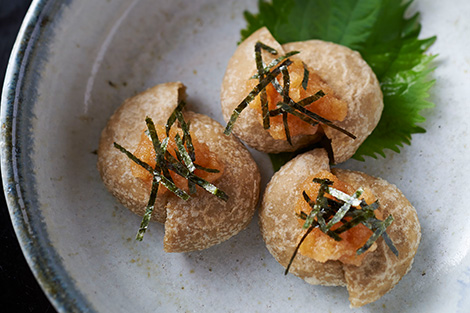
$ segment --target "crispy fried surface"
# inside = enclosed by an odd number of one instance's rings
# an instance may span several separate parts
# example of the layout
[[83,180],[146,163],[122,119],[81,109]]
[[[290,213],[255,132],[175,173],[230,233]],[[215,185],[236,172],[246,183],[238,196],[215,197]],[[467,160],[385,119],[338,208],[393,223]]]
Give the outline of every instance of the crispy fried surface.
[[[144,215],[150,192],[149,187],[143,182],[133,176],[130,164],[133,162],[113,146],[114,141],[133,153],[140,141],[142,131],[146,129],[145,116],[151,117],[156,124],[165,124],[171,113],[176,107],[180,98],[184,97],[184,87],[182,83],[176,82],[157,85],[125,101],[110,118],[101,135],[98,151],[98,168],[104,183],[107,188],[122,204],[138,215]],[[156,204],[152,218],[164,223],[166,215],[165,203],[168,195],[163,195]]]
[[[267,186],[260,209],[260,229],[268,249],[271,253],[282,266],[286,267],[296,247],[298,238],[304,231],[299,225],[294,209],[295,204],[302,193],[300,185],[308,178],[322,170],[329,170],[329,160],[326,152],[321,148],[298,156],[286,164],[275,174]],[[289,271],[312,284],[331,285],[345,285],[342,263],[335,261],[321,263],[298,253]]]
[[[371,69],[358,53],[346,47],[331,43],[317,40],[290,43],[280,46],[266,28],[261,28],[239,45],[228,64],[222,85],[221,94],[221,102],[224,119],[228,121],[233,111],[251,90],[245,82],[256,72],[254,53],[255,42],[260,41],[276,49],[282,55],[290,51],[297,50],[301,53],[291,58],[303,60],[309,68],[315,70],[321,77],[334,91],[336,96],[348,103],[348,112],[345,120],[335,123],[356,135],[357,139],[353,140],[340,132],[325,126],[325,134],[331,139],[336,162],[343,162],[351,157],[360,145],[376,126],[380,118],[383,107],[382,94],[378,80]],[[293,146],[289,145],[287,141],[273,139],[258,121],[257,112],[253,108],[247,107],[240,115],[233,130],[235,134],[255,149],[265,152],[272,153],[287,151],[294,151],[304,146],[317,142],[320,135],[301,135],[293,137]],[[275,57],[263,51],[263,58],[267,63]]]
[[[377,241],[377,250],[366,255],[361,265],[357,267],[353,265],[344,265],[337,261],[317,262],[312,259],[298,254],[289,271],[312,284],[347,286],[352,307],[357,307],[377,300],[396,285],[403,275],[409,271],[420,240],[420,227],[416,211],[402,193],[393,185],[380,178],[375,178],[363,173],[337,169],[333,169],[332,173],[355,189],[365,187],[370,188],[381,204],[381,211],[384,217],[392,214],[395,220],[387,230],[387,232],[399,251],[398,259],[389,249],[381,237]],[[324,150],[320,149],[300,155],[281,168],[273,177],[267,187],[260,210],[260,228],[268,249],[281,265],[286,267],[297,243],[297,239],[302,232],[297,221],[293,208],[302,191],[299,187],[304,180],[320,171],[329,169],[328,158]]]
[[164,247],[167,252],[179,252],[204,249],[228,239],[246,227],[251,220],[258,202],[260,175],[256,164],[249,153],[241,143],[233,136],[228,137],[223,134],[223,128],[219,123],[204,115],[188,112],[184,116],[191,121],[191,128],[199,138],[204,138],[204,143],[208,145],[210,150],[216,154],[220,162],[224,164],[224,175],[214,183],[218,187],[229,195],[229,200],[225,202],[206,192],[201,191],[192,199],[186,202],[174,196],[169,199],[167,205],[167,218],[165,224],[165,232]]
[[[191,123],[191,131],[217,155],[219,161],[224,164],[224,175],[213,183],[229,195],[229,200],[225,202],[199,188],[197,193],[187,202],[168,192],[158,196],[152,218],[165,224],[164,249],[168,252],[181,252],[204,249],[228,239],[246,227],[252,218],[258,200],[260,175],[256,164],[247,150],[234,136],[225,136],[221,125],[207,116],[191,112],[184,112],[185,119]],[[140,140],[140,135],[146,127],[145,117],[150,116],[156,124],[164,124],[184,94],[184,86],[180,83],[166,83],[149,89],[138,95],[125,101],[123,105],[114,113],[102,133],[98,154],[98,168],[106,186],[115,197],[131,211],[141,216],[144,214],[150,192],[149,186],[133,176],[130,167],[130,160],[113,146],[113,142],[117,142],[133,153]]]
[[343,46],[328,42],[317,40],[308,40],[310,41],[289,43],[283,46],[286,52],[297,50],[302,52],[298,55],[307,65],[318,73],[335,92],[336,96],[348,104],[348,112],[346,117],[343,121],[334,123],[354,134],[357,138],[353,139],[342,133],[329,127],[324,127],[325,135],[332,140],[332,146],[336,163],[341,163],[349,159],[356,151],[362,143],[370,134],[379,122],[383,108],[383,97],[378,80],[370,67],[362,58],[359,53]]
[[368,186],[377,197],[380,203],[380,209],[385,219],[391,213],[395,220],[387,229],[387,233],[394,243],[399,252],[398,259],[392,252],[381,237],[377,242],[378,246],[376,251],[367,255],[359,268],[349,265],[343,266],[351,306],[358,307],[377,300],[395,286],[398,282],[410,269],[419,244],[421,235],[418,217],[415,209],[396,186],[389,183],[382,179],[372,177],[363,173],[338,169],[333,169],[333,173],[340,179],[350,184],[356,188],[360,186]]

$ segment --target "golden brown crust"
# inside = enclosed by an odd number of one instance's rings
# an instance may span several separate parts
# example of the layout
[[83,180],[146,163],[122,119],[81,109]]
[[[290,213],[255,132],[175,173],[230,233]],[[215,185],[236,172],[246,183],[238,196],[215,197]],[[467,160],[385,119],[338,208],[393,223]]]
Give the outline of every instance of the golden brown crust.
[[[221,92],[221,102],[224,119],[228,121],[233,111],[250,91],[246,83],[247,79],[256,72],[254,57],[254,45],[258,40],[278,50],[280,55],[296,50],[301,52],[294,57],[302,60],[312,69],[316,70],[321,77],[331,86],[337,96],[348,104],[348,114],[344,121],[335,123],[358,137],[354,140],[338,131],[325,126],[325,134],[331,139],[336,163],[343,162],[351,157],[360,145],[376,126],[380,118],[383,107],[382,94],[378,80],[371,69],[358,53],[346,47],[332,43],[316,40],[290,43],[280,46],[266,28],[261,28],[241,43],[230,60],[223,80]],[[274,140],[258,121],[258,113],[248,106],[240,115],[233,129],[234,133],[255,149],[270,153],[276,153],[284,151],[292,151],[317,141],[320,137],[302,135],[293,137],[293,147],[284,140]],[[266,53],[262,56],[269,60],[272,56]]]
[[[263,27],[254,33],[239,45],[229,61],[222,83],[221,94],[221,106],[224,119],[228,121],[233,111],[250,92],[246,82],[256,71],[254,51],[254,45],[258,40],[278,51],[279,55],[283,55],[284,51],[280,44],[276,41],[265,27]],[[248,106],[243,111],[238,118],[232,131],[240,138],[250,146],[258,150],[269,153],[276,153],[284,151],[295,151],[297,149],[317,140],[317,136],[298,136],[294,137],[292,146],[285,140],[279,140],[272,138],[270,134],[263,128],[258,119],[258,112],[254,109]],[[263,50],[263,59],[268,63],[274,57]]]
[[[398,259],[388,248],[381,237],[377,242],[377,250],[366,255],[362,264],[358,267],[351,265],[344,265],[337,261],[317,262],[307,257],[298,254],[293,263],[290,272],[313,284],[332,285],[346,285],[350,296],[351,306],[356,307],[375,301],[387,292],[409,271],[420,240],[420,226],[415,209],[397,188],[382,179],[372,177],[363,173],[337,169],[333,169],[332,173],[355,188],[363,187],[371,189],[381,204],[381,211],[386,218],[391,213],[395,220],[386,231],[395,244],[399,252]],[[260,226],[263,237],[269,250],[282,266],[286,266],[293,252],[302,231],[299,225],[293,209],[301,192],[300,185],[305,179],[321,170],[328,170],[328,159],[324,150],[320,149],[298,156],[280,169],[273,177],[269,183],[264,196],[260,211]]]
[[377,300],[394,287],[398,282],[410,269],[419,244],[421,235],[418,217],[414,208],[398,188],[382,179],[372,177],[363,173],[337,169],[331,170],[339,179],[348,183],[354,187],[367,186],[378,197],[381,212],[385,218],[392,213],[394,221],[387,229],[387,233],[399,251],[398,259],[392,252],[381,237],[377,242],[378,246],[375,252],[367,254],[360,267],[345,265],[344,270],[351,306],[358,307]]
[[378,79],[369,66],[362,58],[359,53],[346,47],[329,42],[317,40],[309,40],[309,41],[289,43],[282,46],[286,52],[297,50],[302,52],[298,55],[306,64],[309,68],[314,69],[335,92],[336,96],[348,104],[348,112],[346,118],[342,122],[335,121],[334,123],[354,134],[357,138],[353,139],[342,133],[329,127],[324,127],[325,135],[332,140],[332,147],[336,163],[342,163],[350,158],[378,124],[383,110],[383,97]]
[[223,128],[218,122],[204,115],[188,112],[184,116],[191,121],[191,129],[198,138],[204,138],[204,143],[208,145],[209,149],[217,155],[218,159],[224,166],[224,175],[214,184],[229,195],[229,200],[225,202],[206,192],[200,191],[193,198],[186,202],[172,196],[167,203],[167,219],[165,223],[165,232],[164,247],[166,252],[179,252],[204,249],[228,239],[243,229],[247,227],[253,215],[258,201],[260,176],[257,166],[246,148],[233,136],[229,137],[223,134]]
[[[113,147],[113,143],[117,142],[129,151],[134,152],[141,138],[141,134],[146,128],[145,117],[150,116],[156,124],[164,124],[178,103],[179,99],[183,97],[185,88],[181,82],[172,82],[155,86],[125,101],[110,118],[101,135],[98,151],[98,169],[105,185],[112,194],[125,206],[134,213],[143,216],[150,192],[148,186],[133,176],[130,166],[132,161],[127,158],[120,151]],[[152,218],[164,223],[166,214],[165,206],[167,195],[163,195],[156,204]]]
[[[223,135],[223,127],[216,121],[206,116],[188,111],[183,114],[191,124],[191,130],[201,142],[206,144],[224,166],[224,175],[213,184],[229,194],[229,200],[225,202],[200,189],[190,200],[184,201],[169,192],[158,196],[152,218],[165,224],[164,250],[168,252],[181,252],[204,249],[230,238],[248,225],[254,213],[258,199],[260,175],[256,164],[247,150],[235,137]],[[116,198],[133,212],[141,216],[144,214],[150,191],[149,187],[133,176],[130,169],[130,160],[113,146],[113,142],[117,142],[133,153],[140,140],[140,135],[145,128],[145,117],[150,116],[156,124],[164,124],[178,103],[184,92],[184,86],[180,83],[168,83],[156,86],[124,102],[111,118],[103,131],[98,152],[98,168],[106,186]]]
[[[260,209],[260,227],[263,238],[270,252],[282,266],[286,267],[296,247],[298,238],[303,232],[298,222],[294,209],[295,204],[302,191],[300,185],[308,178],[322,170],[329,170],[329,160],[326,152],[321,148],[298,156],[283,166],[280,170],[276,172],[267,186]],[[298,254],[291,265],[290,272],[312,284],[331,285],[345,285],[344,277],[341,262],[333,262],[321,263],[302,255]]]

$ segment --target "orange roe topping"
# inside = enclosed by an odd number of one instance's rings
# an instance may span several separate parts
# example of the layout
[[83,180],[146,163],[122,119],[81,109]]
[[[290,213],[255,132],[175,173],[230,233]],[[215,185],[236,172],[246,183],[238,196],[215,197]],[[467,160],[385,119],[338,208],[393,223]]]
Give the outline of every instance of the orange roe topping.
[[[193,132],[190,132],[191,137],[194,148],[196,158],[194,163],[205,168],[216,169],[220,172],[216,173],[210,173],[203,170],[197,169],[194,172],[195,175],[211,183],[216,181],[220,177],[222,176],[224,169],[224,165],[219,161],[214,153],[210,151],[208,146],[204,143],[200,142]],[[141,140],[138,145],[134,155],[154,168],[156,164],[155,157],[155,151],[151,139],[146,135],[144,130],[141,136]],[[132,173],[135,177],[140,179],[151,186],[152,179],[152,175],[143,168],[133,162],[132,161],[131,166]],[[171,128],[169,135],[170,136],[167,151],[176,158],[175,150],[177,147],[174,139],[177,133],[183,138],[183,131]],[[170,170],[169,172],[176,186],[181,189],[188,191],[188,180],[181,176]],[[160,142],[166,137],[165,127],[157,124],[155,126]],[[161,184],[157,194],[163,194],[168,190]]]
[[[325,96],[309,105],[305,106],[305,108],[331,121],[343,121],[347,114],[347,104],[335,96],[333,91],[321,77],[313,71],[309,69],[309,79],[306,91],[302,86],[302,82],[304,77],[304,67],[302,61],[293,59],[293,63],[288,68],[290,80],[289,96],[296,102],[313,95],[321,90],[325,93]],[[288,124],[291,137],[299,135],[312,135],[319,131],[318,126],[313,126],[295,116],[288,114]],[[286,140],[282,115],[269,118],[271,127],[267,130],[274,139],[279,139]],[[278,102],[282,101],[283,98],[270,83],[266,88],[267,97],[269,110],[275,110]],[[259,112],[259,120],[261,124],[263,123],[260,97],[259,95],[250,103],[250,107]],[[250,79],[247,83],[250,90],[259,82],[254,79]],[[278,74],[277,78],[281,86],[283,86],[282,74]]]
[[[350,264],[359,266],[367,253],[375,250],[377,246],[375,243],[365,252],[358,256],[355,252],[364,245],[372,234],[372,231],[362,224],[360,224],[340,234],[342,241],[337,241],[324,233],[318,228],[314,229],[305,239],[299,249],[299,253],[315,260],[323,263],[329,260],[337,260],[345,264]],[[346,183],[339,180],[336,176],[329,172],[325,171],[321,172],[309,178],[302,184],[302,188],[313,201],[317,198],[320,185],[312,182],[313,178],[329,179],[334,182],[332,187],[348,194],[352,195],[356,190]],[[295,210],[298,215],[302,211],[309,214],[311,210],[310,206],[301,195],[296,204]],[[360,199],[364,199],[369,204],[373,203],[376,199],[369,189],[365,189]],[[334,230],[340,227],[343,223],[339,222],[330,229]],[[299,225],[303,225],[305,221],[299,218]],[[381,218],[381,213],[376,211],[376,217]]]

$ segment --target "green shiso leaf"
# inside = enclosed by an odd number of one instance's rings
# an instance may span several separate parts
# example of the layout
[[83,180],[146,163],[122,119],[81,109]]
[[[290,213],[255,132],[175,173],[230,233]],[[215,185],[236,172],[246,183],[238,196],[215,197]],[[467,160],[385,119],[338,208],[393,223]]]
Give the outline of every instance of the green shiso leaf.
[[[419,13],[405,19],[405,12],[412,1],[404,2],[397,0],[274,0],[270,2],[260,0],[258,4],[259,12],[255,14],[248,12],[243,13],[247,22],[247,27],[241,31],[242,41],[262,26],[266,26],[280,43],[317,39],[338,43],[358,51],[371,67],[379,79],[384,96],[384,110],[378,126],[360,147],[353,158],[364,161],[364,156],[378,157],[377,155],[385,156],[384,150],[389,149],[397,153],[404,144],[410,144],[412,134],[426,132],[419,124],[426,120],[420,114],[421,110],[434,106],[427,100],[429,91],[434,82],[427,77],[433,69],[430,64],[434,56],[423,54],[437,38],[418,39],[421,27],[419,23]],[[277,164],[283,161],[277,160]]]

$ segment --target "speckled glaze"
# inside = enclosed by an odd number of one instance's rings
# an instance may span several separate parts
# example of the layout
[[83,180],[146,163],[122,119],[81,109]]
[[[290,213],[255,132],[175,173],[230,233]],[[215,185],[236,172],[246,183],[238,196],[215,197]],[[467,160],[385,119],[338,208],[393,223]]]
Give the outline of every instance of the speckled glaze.
[[[162,245],[163,227],[153,222],[142,244],[132,240],[141,220],[118,204],[103,186],[96,168],[96,151],[100,134],[108,118],[123,100],[155,84],[170,81],[183,81],[188,87],[190,108],[223,122],[219,101],[219,90],[226,65],[239,39],[239,30],[244,27],[243,10],[256,10],[256,1],[176,0],[171,1],[139,0],[36,0],[29,11],[14,48],[3,89],[1,112],[1,156],[3,181],[12,220],[27,260],[42,287],[59,312],[248,312],[297,312],[310,307],[323,312],[468,312],[470,307],[470,228],[466,217],[468,212],[468,182],[470,174],[468,101],[470,76],[470,22],[466,17],[470,4],[467,0],[456,0],[450,5],[438,0],[415,0],[409,12],[421,11],[422,37],[437,35],[438,39],[430,51],[439,55],[432,78],[437,80],[431,96],[437,108],[423,112],[427,133],[413,136],[412,145],[403,147],[400,154],[389,152],[386,159],[367,159],[365,163],[349,161],[341,166],[381,177],[398,186],[417,209],[422,228],[422,239],[412,269],[394,289],[376,302],[359,309],[350,310],[346,290],[340,287],[311,286],[293,275],[283,276],[283,270],[265,248],[255,218],[245,231],[228,241],[204,251],[184,254],[164,254]],[[255,153],[265,184],[272,174],[268,158],[263,154]]]

